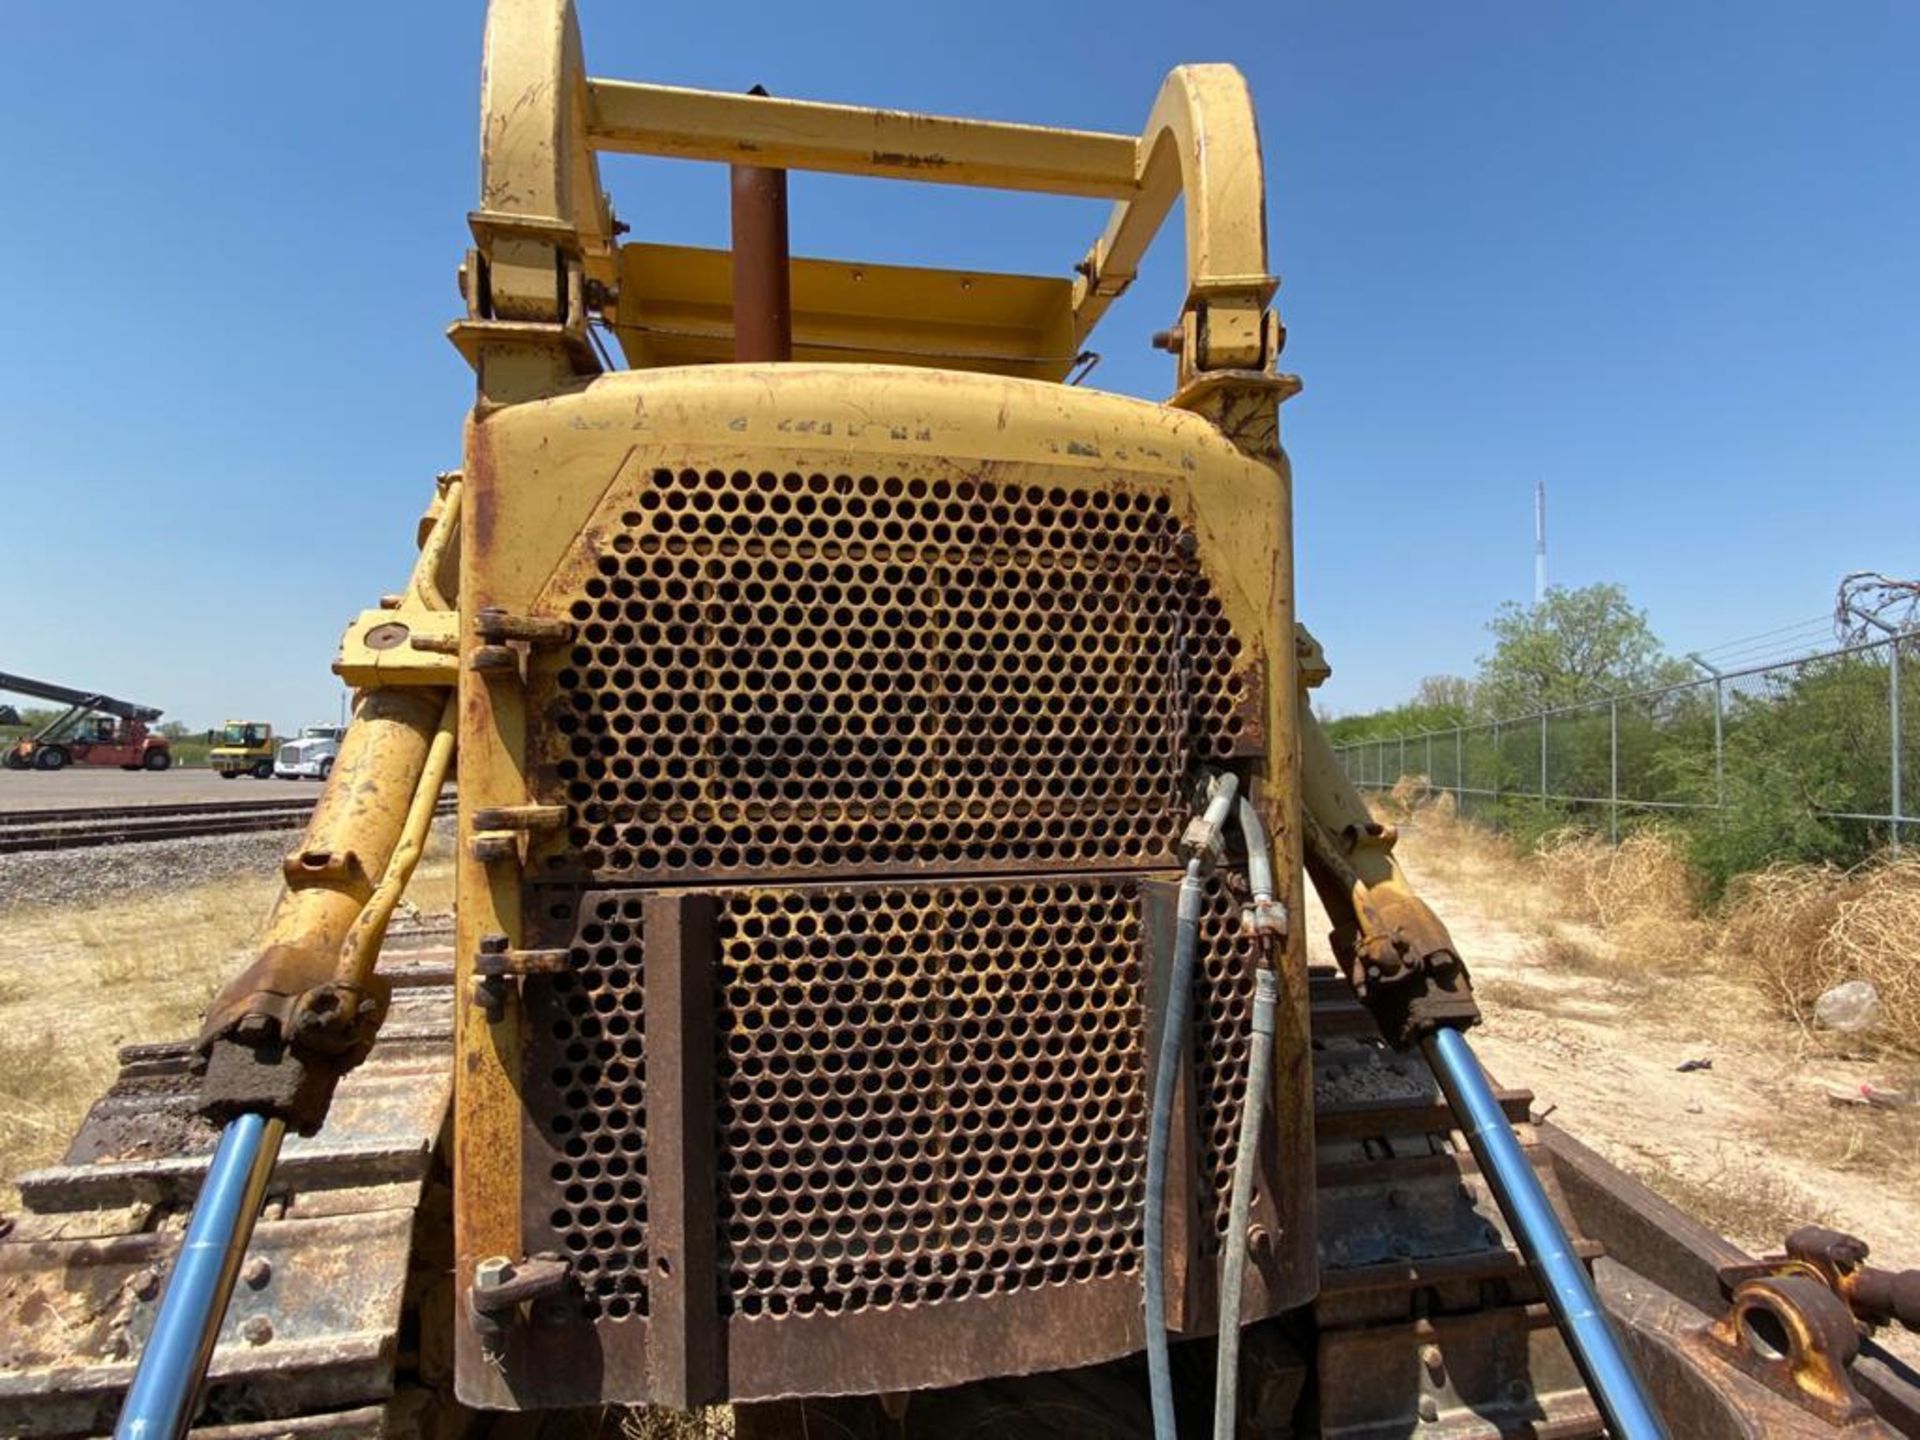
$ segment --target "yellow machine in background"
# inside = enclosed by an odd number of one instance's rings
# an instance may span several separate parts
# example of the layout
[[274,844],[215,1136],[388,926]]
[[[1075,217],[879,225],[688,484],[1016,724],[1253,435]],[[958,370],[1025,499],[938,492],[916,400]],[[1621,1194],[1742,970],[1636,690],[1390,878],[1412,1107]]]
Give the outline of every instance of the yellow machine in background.
[[[1330,671],[1294,614],[1293,485],[1277,422],[1299,381],[1279,371],[1261,153],[1246,84],[1228,65],[1174,69],[1139,135],[1074,132],[590,78],[567,0],[494,0],[482,73],[482,186],[452,339],[477,376],[460,471],[439,477],[410,582],[348,628],[335,669],[362,697],[253,964],[214,1000],[196,1049],[198,1113],[226,1126],[194,1219],[197,1256],[155,1319],[145,1280],[107,1296],[78,1251],[43,1292],[88,1300],[58,1358],[91,1345],[96,1316],[122,1303],[148,1351],[120,1433],[179,1434],[211,1352],[203,1423],[320,1434],[458,1433],[485,1410],[549,1410],[601,1425],[604,1405],[731,1406],[739,1434],[1170,1434],[1211,1407],[1215,1434],[1454,1435],[1660,1436],[1640,1365],[1681,1433],[1808,1433],[1847,1375],[1770,1356],[1732,1320],[1708,1343],[1717,1251],[1485,1078],[1460,1036],[1479,1016],[1463,965],[1315,726],[1307,695]],[[1020,276],[788,256],[785,171],[797,169],[1111,199],[1095,244],[1060,275]],[[1186,291],[1168,330],[1172,393],[1158,404],[1067,383],[1175,201],[1184,201]],[[728,252],[623,240],[596,166],[601,151],[731,164],[734,242]],[[457,919],[447,963],[380,952],[458,755]],[[87,1395],[31,1434],[95,1433],[128,1351],[44,1371]],[[1738,1301],[1851,1326],[1845,1300],[1820,1286]],[[120,1108],[75,1149],[142,1173]],[[1304,877],[1330,918],[1336,969],[1309,971]],[[1595,1290],[1596,1227],[1621,1257]],[[239,1258],[262,1194],[273,1196],[246,1265]],[[103,1194],[80,1172],[40,1193]]]
[[214,736],[208,757],[210,766],[225,779],[247,775],[260,779],[272,779],[276,742],[270,722],[227,720]]

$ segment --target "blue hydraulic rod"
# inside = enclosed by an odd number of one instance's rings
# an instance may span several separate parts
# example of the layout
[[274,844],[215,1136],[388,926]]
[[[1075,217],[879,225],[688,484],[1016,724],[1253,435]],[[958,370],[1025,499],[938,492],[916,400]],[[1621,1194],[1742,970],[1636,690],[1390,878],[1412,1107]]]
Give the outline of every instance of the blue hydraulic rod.
[[186,1434],[213,1352],[240,1265],[250,1239],[284,1134],[284,1121],[247,1113],[235,1119],[223,1130],[115,1430],[116,1440],[174,1440]]
[[1569,1349],[1614,1440],[1666,1440],[1668,1432],[1648,1398],[1645,1385],[1608,1322],[1584,1265],[1574,1252],[1541,1184],[1512,1130],[1469,1044],[1459,1031],[1442,1028],[1421,1040],[1422,1050],[1557,1321]]

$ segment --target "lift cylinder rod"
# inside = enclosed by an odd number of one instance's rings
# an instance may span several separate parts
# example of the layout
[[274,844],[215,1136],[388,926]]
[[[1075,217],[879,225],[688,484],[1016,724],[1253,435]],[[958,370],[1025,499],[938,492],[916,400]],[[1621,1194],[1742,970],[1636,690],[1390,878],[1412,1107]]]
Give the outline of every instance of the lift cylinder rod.
[[210,1363],[237,1274],[255,1225],[285,1130],[282,1121],[248,1113],[235,1118],[223,1131],[195,1207],[156,1318],[116,1425],[116,1440],[173,1440],[187,1432],[196,1397]]
[[1664,1440],[1668,1433],[1651,1404],[1645,1386],[1607,1320],[1586,1269],[1573,1250],[1545,1192],[1504,1115],[1469,1044],[1459,1031],[1442,1027],[1420,1041],[1425,1056],[1536,1279],[1614,1440]]

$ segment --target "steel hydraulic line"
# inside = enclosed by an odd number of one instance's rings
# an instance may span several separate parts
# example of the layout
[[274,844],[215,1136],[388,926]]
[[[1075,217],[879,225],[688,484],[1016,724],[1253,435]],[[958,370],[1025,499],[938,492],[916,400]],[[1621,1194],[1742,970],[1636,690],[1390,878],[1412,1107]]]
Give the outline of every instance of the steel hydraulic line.
[[1644,1384],[1605,1316],[1587,1271],[1572,1248],[1541,1185],[1503,1113],[1470,1046],[1460,1031],[1442,1027],[1421,1040],[1421,1047],[1539,1286],[1614,1440],[1664,1440],[1668,1433],[1650,1402]]
[[1190,856],[1179,892],[1174,949],[1164,994],[1164,1019],[1154,1076],[1147,1158],[1144,1233],[1145,1328],[1154,1431],[1159,1440],[1177,1440],[1165,1312],[1164,1229],[1166,1165],[1174,1092],[1190,1025],[1192,978],[1206,867],[1210,855],[1218,852],[1220,832],[1232,812],[1238,778],[1228,771],[1216,779],[1203,813],[1182,841]]
[[242,1258],[249,1243],[284,1133],[284,1122],[249,1113],[236,1118],[223,1131],[195,1206],[150,1336],[144,1348],[115,1429],[116,1440],[175,1440],[186,1433],[199,1388],[210,1362]]
[[1271,1080],[1278,978],[1271,968],[1269,937],[1285,934],[1284,911],[1276,910],[1270,848],[1259,809],[1244,793],[1237,802],[1237,818],[1247,852],[1247,871],[1251,900],[1245,923],[1259,940],[1262,963],[1256,977],[1250,1054],[1237,1141],[1228,1225],[1223,1256],[1217,1343],[1214,1433],[1216,1440],[1233,1440],[1237,1412],[1241,1301],[1249,1242],[1251,1199],[1258,1166],[1259,1134]]
[[1214,1440],[1233,1440],[1236,1435],[1242,1298],[1249,1239],[1250,1214],[1259,1146],[1260,1127],[1272,1078],[1278,979],[1271,967],[1257,971],[1252,1017],[1252,1039],[1238,1136],[1225,1253],[1223,1257],[1217,1342]]

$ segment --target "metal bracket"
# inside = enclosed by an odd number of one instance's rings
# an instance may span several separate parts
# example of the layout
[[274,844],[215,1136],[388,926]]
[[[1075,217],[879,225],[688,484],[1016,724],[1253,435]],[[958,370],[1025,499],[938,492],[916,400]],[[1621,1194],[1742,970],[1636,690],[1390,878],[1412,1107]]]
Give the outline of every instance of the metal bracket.
[[434,611],[407,604],[402,596],[398,605],[388,608],[383,597],[382,608],[364,611],[351,623],[343,636],[333,670],[348,684],[361,687],[400,684],[452,684],[457,680],[456,639],[457,616],[451,611]]
[[1859,1351],[1860,1332],[1845,1302],[1819,1280],[1805,1274],[1762,1276],[1740,1282],[1733,1290],[1729,1312],[1707,1330],[1703,1338],[1724,1360],[1778,1393],[1838,1425],[1874,1414],[1871,1404],[1855,1389],[1848,1367]]
[[288,854],[282,861],[282,877],[291,890],[317,884],[336,885],[350,885],[367,880],[365,868],[355,851],[302,850]]
[[528,833],[543,833],[560,829],[566,824],[567,808],[561,805],[527,805],[480,807],[473,812],[472,823],[475,831],[508,831]]
[[488,646],[499,646],[511,641],[520,641],[537,646],[571,643],[575,634],[575,626],[566,619],[528,616],[512,614],[501,607],[484,607],[475,614],[473,627],[477,636]]
[[517,832],[492,830],[475,833],[470,839],[468,848],[470,856],[478,863],[489,864],[520,859],[520,838]]
[[511,948],[509,937],[498,932],[480,937],[473,963],[472,1001],[484,1008],[490,1022],[497,1023],[504,1013],[505,1004],[510,994],[517,993],[520,981],[529,976],[565,973],[571,966],[570,952],[564,949],[518,950]]
[[466,1300],[475,1329],[486,1337],[498,1337],[510,1322],[521,1317],[521,1306],[562,1293],[571,1281],[571,1267],[567,1261],[551,1254],[540,1254],[516,1262],[503,1255],[479,1260]]

